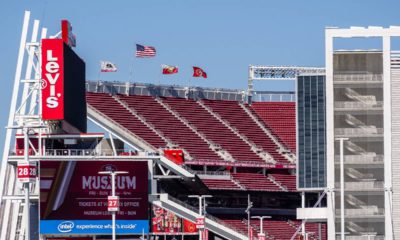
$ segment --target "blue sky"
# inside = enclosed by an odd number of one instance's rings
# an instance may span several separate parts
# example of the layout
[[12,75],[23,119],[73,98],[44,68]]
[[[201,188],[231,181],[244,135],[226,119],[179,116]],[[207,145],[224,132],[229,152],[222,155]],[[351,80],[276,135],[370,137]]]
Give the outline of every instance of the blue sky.
[[[324,26],[337,26],[341,27],[374,25],[381,26],[400,25],[400,1],[346,0],[325,1],[310,0],[306,1],[284,0],[275,1],[263,0],[200,0],[92,1],[52,1],[36,0],[32,1],[4,0],[0,3],[0,79],[1,83],[0,94],[0,126],[5,126],[7,121],[24,10],[31,10],[33,18],[41,20],[41,24],[48,27],[50,35],[59,32],[61,19],[70,19],[77,38],[77,52],[85,60],[87,69],[87,79],[97,79],[100,60],[109,60],[115,63],[119,69],[118,73],[101,74],[101,80],[129,81],[129,71],[133,68],[133,81],[140,82],[186,85],[190,79],[192,85],[244,89],[247,83],[247,68],[249,64],[273,65],[324,66]],[[134,59],[135,43],[156,46],[158,54],[154,59]],[[259,86],[261,90],[291,90],[294,85],[289,82],[274,82]],[[160,71],[160,64],[178,65],[180,74],[171,76],[161,76]],[[201,67],[208,73],[209,79],[191,79],[192,65]],[[3,146],[4,129],[0,133],[0,146]]]

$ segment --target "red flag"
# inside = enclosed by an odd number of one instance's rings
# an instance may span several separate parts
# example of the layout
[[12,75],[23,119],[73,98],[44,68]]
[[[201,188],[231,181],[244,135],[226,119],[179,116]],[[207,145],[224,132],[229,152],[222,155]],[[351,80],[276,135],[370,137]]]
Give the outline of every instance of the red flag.
[[178,67],[176,66],[162,65],[162,73],[165,74],[173,74],[178,73]]
[[193,68],[194,72],[193,73],[193,77],[200,77],[207,78],[207,73],[202,70],[201,68],[197,67],[194,66]]

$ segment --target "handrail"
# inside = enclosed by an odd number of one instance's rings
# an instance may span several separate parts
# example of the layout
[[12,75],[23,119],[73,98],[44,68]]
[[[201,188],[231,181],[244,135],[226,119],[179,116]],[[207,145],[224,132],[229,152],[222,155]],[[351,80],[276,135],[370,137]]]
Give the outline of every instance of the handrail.
[[154,149],[154,147],[146,141],[122,125],[115,121],[113,119],[102,112],[100,111],[96,108],[88,103],[87,104],[88,107],[93,109],[93,111],[94,111],[102,117],[105,118],[110,121],[117,126],[125,131],[130,133],[134,138],[139,139],[147,146]]
[[[92,149],[48,149],[44,150],[42,156],[139,156],[144,153],[147,155],[145,156],[154,155],[158,155],[156,152],[137,152],[124,149],[115,149],[117,153],[117,155],[115,155],[112,148],[108,149],[96,149],[90,148]],[[13,150],[9,151],[10,156],[23,156],[24,152],[23,148],[15,151]],[[29,151],[29,155],[37,156],[39,154],[34,154],[34,152],[33,151]]]
[[[229,228],[246,236],[247,236],[247,232],[244,232],[228,223],[227,223],[220,219],[214,216],[207,213],[206,212],[205,217],[215,222],[228,227]],[[195,207],[185,202],[170,196],[168,193],[168,199],[186,208],[195,212],[196,213],[198,213],[198,208]]]
[[[292,236],[290,240],[294,240],[294,239],[300,231],[301,227],[302,229],[302,224],[307,222],[307,219],[303,219],[301,223],[297,228],[295,233]],[[313,206],[313,208],[317,207],[319,205],[326,194],[327,192],[327,190],[324,190],[322,194],[320,196],[318,200]]]

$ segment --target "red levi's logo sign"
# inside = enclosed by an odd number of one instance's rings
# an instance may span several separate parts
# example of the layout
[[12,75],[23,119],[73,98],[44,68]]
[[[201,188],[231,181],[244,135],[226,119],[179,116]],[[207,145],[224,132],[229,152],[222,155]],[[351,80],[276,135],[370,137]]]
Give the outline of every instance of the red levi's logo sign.
[[42,120],[64,120],[64,78],[63,39],[43,39],[42,42],[42,110]]

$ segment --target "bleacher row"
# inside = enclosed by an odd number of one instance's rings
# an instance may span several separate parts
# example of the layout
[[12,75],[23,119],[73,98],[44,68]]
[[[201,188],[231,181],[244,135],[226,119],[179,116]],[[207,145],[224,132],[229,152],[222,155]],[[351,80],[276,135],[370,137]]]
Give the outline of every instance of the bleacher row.
[[[167,140],[187,151],[194,160],[226,161],[214,150],[193,129],[202,134],[211,142],[219,146],[233,157],[234,161],[241,162],[245,161],[268,163],[255,153],[251,146],[244,141],[226,125],[215,117],[197,101],[189,99],[164,97],[158,99],[171,108],[179,117],[170,112],[152,96],[130,95],[132,96],[120,95],[111,96],[105,93],[95,93],[87,92],[87,101],[89,105],[107,117],[157,149],[167,147]],[[242,107],[250,108],[235,101],[209,100],[202,100],[204,104],[236,130],[259,148],[269,153],[277,163],[286,164],[292,164],[283,155],[278,152],[278,146],[263,131],[246,112]],[[131,111],[141,116],[153,129],[147,126],[137,117]],[[183,119],[189,123],[190,127],[184,124]],[[115,98],[119,99],[123,104],[119,103]]]
[[[289,240],[294,234],[301,223],[300,221],[294,220],[263,219],[263,230],[266,235],[266,238],[272,240]],[[319,235],[319,227],[318,223],[306,223],[306,232],[309,233],[309,240],[317,240]],[[227,223],[228,225],[233,226],[243,232],[247,232],[247,219],[240,220],[224,219],[223,221]],[[260,230],[260,224],[259,220],[254,219],[249,222],[253,230],[255,238],[256,239],[257,234]],[[326,224],[322,222],[321,227],[321,239],[323,240],[327,239],[326,236]]]
[[202,176],[201,179],[208,188],[212,190],[240,190],[249,191],[247,190],[256,191],[277,192],[292,191],[290,192],[296,191],[295,175],[285,174],[269,174],[266,176],[262,174],[256,173],[233,173],[230,175],[230,179],[223,179],[207,178],[207,176]]

